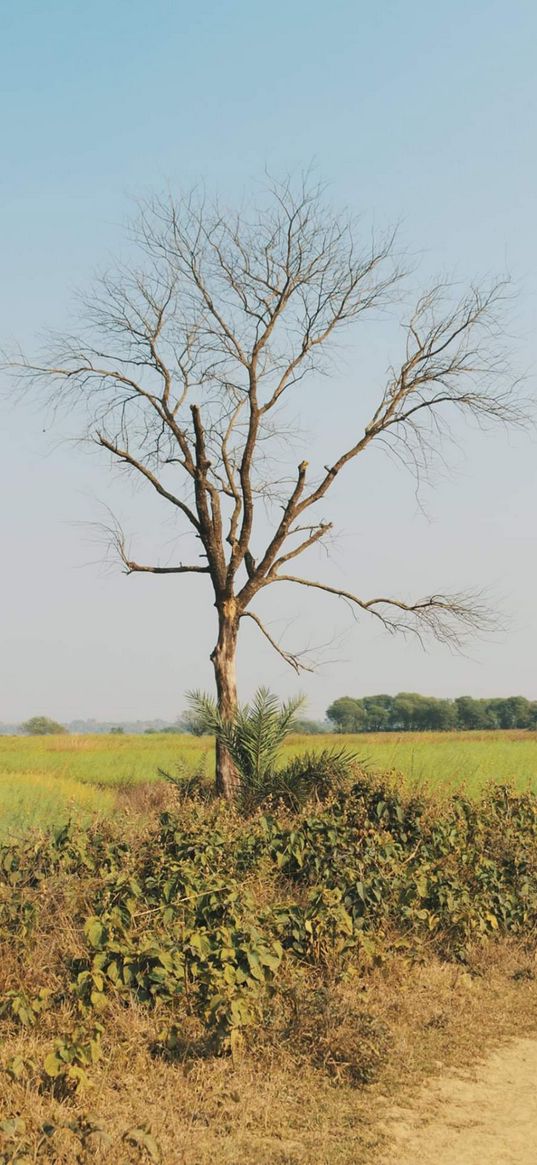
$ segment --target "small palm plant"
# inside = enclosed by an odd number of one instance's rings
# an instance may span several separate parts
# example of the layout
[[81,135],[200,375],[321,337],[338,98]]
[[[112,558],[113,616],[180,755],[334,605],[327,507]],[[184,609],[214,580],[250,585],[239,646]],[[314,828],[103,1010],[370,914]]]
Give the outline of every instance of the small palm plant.
[[297,697],[281,704],[276,696],[264,687],[259,687],[250,705],[239,706],[231,719],[223,719],[211,697],[200,691],[188,693],[189,704],[206,731],[215,735],[229,752],[240,777],[240,798],[245,806],[252,807],[270,793],[280,749],[285,739],[294,729],[298,713],[304,703],[304,697]]

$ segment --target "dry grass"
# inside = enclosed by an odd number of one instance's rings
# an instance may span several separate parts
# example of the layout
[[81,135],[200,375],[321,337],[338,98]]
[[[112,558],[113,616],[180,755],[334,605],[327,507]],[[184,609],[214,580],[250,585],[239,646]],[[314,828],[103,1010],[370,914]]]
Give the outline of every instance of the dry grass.
[[[154,1161],[166,1165],[272,1165],[364,1165],[378,1161],[385,1148],[389,1114],[430,1075],[478,1059],[487,1049],[515,1034],[537,1032],[537,970],[532,933],[524,943],[510,939],[484,942],[467,953],[465,964],[440,960],[428,937],[415,945],[413,958],[396,944],[400,934],[386,934],[366,968],[362,954],[350,965],[325,959],[308,967],[298,960],[284,964],[272,1004],[241,1057],[216,1057],[210,1051],[201,1021],[162,1002],[152,1009],[109,995],[104,1010],[87,1016],[88,1024],[103,1019],[103,1057],[88,1072],[88,1082],[80,1092],[59,1093],[51,1079],[43,1083],[42,1065],[56,1038],[67,1035],[80,1020],[65,972],[71,960],[87,953],[82,931],[100,883],[94,872],[52,873],[27,893],[38,896],[38,920],[29,942],[13,933],[5,943],[0,964],[0,998],[14,989],[34,998],[42,986],[51,989],[54,1003],[39,1016],[35,1027],[24,1029],[4,1017],[0,1055],[0,1165],[87,1165],[91,1162],[124,1165]],[[147,831],[140,821],[173,804],[177,792],[168,783],[147,783],[116,791],[122,807],[121,838],[143,846]],[[262,862],[245,877],[259,907],[285,898],[285,880],[266,877]],[[164,1049],[162,1032],[176,1016],[181,1046],[172,1054]],[[16,1081],[6,1070],[14,1056],[37,1065]],[[199,820],[191,806],[192,823]],[[230,817],[231,832],[238,823]]]
[[[237,1060],[189,1055],[175,1062],[154,1053],[163,1016],[132,1005],[107,1012],[105,1057],[91,1072],[91,1086],[80,1094],[62,1100],[35,1087],[11,1082],[5,1072],[0,1073],[0,1106],[4,1119],[19,1117],[27,1124],[23,1139],[34,1161],[55,1161],[59,1165],[95,1161],[119,1165],[152,1159],[145,1148],[128,1143],[129,1130],[149,1130],[155,1139],[162,1165],[212,1165],[215,1158],[225,1165],[347,1165],[376,1160],[385,1143],[381,1123],[394,1099],[414,1089],[427,1075],[449,1066],[472,1062],[491,1046],[517,1032],[537,1030],[537,989],[533,956],[519,944],[504,942],[476,950],[468,969],[431,959],[420,965],[397,956],[365,976],[349,973],[341,984],[325,984],[338,1011],[337,1040],[342,1050],[356,1043],[355,1014],[366,1013],[389,1032],[389,1053],[376,1083],[358,1086],[347,1076],[313,1066],[304,1049],[304,1018],[299,1020],[293,1037],[278,1045],[260,1045]],[[46,933],[35,949],[32,968],[17,965],[16,953],[2,968],[4,986],[13,985],[15,970],[32,990],[46,979],[50,983],[58,957],[76,953],[77,941],[64,903],[56,912],[56,942]],[[3,1067],[14,1054],[40,1061],[52,1045],[53,1034],[73,1022],[68,1001],[53,1016],[44,1015],[37,1028],[28,1033],[8,1028],[0,1057]],[[101,1127],[102,1133],[76,1133],[65,1126],[87,1122]]]
[[147,782],[125,786],[119,789],[116,798],[116,807],[126,818],[133,818],[135,824],[139,823],[141,817],[153,816],[166,810],[177,808],[177,793],[173,786],[164,781],[159,782]]

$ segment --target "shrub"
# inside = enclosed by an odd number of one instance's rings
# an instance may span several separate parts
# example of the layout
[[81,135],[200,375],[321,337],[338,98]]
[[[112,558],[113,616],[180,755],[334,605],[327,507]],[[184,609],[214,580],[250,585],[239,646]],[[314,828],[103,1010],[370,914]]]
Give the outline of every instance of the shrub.
[[240,799],[244,808],[253,808],[270,792],[280,750],[285,739],[293,731],[296,721],[296,714],[303,704],[303,697],[298,697],[280,705],[279,699],[264,688],[259,688],[250,705],[239,706],[233,718],[227,721],[221,717],[213,700],[203,693],[193,692],[189,697],[193,711],[207,732],[211,732],[222,742],[229,752],[240,777]]
[[291,759],[284,768],[274,772],[267,784],[267,793],[291,809],[296,810],[305,805],[309,799],[314,799],[320,803],[327,801],[334,793],[343,789],[349,784],[349,777],[357,757],[347,749],[326,748],[320,751],[308,751]]
[[[408,959],[433,951],[448,960],[466,960],[473,945],[500,935],[531,936],[537,923],[537,796],[494,787],[477,803],[457,795],[439,806],[402,794],[392,782],[361,775],[345,788],[345,767],[327,754],[318,771],[307,760],[303,787],[309,798],[306,808],[258,813],[244,820],[228,805],[187,800],[128,842],[114,824],[85,831],[68,826],[49,838],[30,837],[0,846],[0,942],[27,972],[16,985],[8,973],[0,1004],[0,1026],[32,1028],[32,1039],[43,1026],[49,1040],[48,1086],[63,1096],[84,1083],[100,1053],[101,1027],[106,1046],[108,1018],[133,1002],[159,1020],[158,1054],[184,1055],[188,1046],[236,1054],[260,1032],[289,1041],[328,1073],[364,1083],[376,1077],[389,1050],[389,1036],[371,1013],[346,996],[345,982],[400,948]],[[55,911],[58,900],[67,902],[72,933],[64,946]],[[68,1031],[54,1029],[55,1017],[74,1010],[77,1019]],[[36,975],[35,952],[47,948],[46,974]],[[37,1060],[28,1079],[44,1081]]]

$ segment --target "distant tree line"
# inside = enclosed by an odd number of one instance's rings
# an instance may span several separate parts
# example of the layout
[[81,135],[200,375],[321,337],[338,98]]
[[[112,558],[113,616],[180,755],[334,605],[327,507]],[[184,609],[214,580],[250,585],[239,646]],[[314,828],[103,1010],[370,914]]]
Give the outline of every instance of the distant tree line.
[[393,696],[385,694],[355,698],[344,696],[333,702],[327,710],[327,718],[336,731],[346,733],[389,731],[425,731],[515,729],[537,729],[537,701],[531,701],[522,696],[499,698],[476,699],[470,696],[461,696],[454,699],[443,699],[404,692]]
[[[324,722],[304,718],[296,721],[295,731],[304,735],[320,734],[332,731],[343,733],[470,730],[519,729],[537,729],[537,702],[522,696],[516,696],[479,699],[468,696],[446,699],[403,692],[394,696],[383,694],[354,698],[346,695],[334,701],[327,710]],[[172,725],[159,720],[149,727],[143,727],[144,722],[114,726],[87,722],[82,727],[70,725],[69,729],[46,716],[36,716],[19,726],[19,732],[35,736],[63,734],[69,731],[103,731],[117,735],[127,732],[164,733],[203,735],[207,732],[205,724],[194,711],[184,712]]]

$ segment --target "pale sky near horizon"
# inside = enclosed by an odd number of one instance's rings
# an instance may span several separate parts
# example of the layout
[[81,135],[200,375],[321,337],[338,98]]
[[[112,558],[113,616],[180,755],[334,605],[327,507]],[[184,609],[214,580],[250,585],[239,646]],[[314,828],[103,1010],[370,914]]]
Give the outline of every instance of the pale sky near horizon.
[[[416,290],[442,272],[462,282],[509,270],[517,288],[507,323],[516,366],[527,373],[529,390],[536,392],[537,253],[536,206],[537,7],[528,2],[455,1],[448,6],[407,0],[272,3],[268,8],[240,0],[192,4],[138,0],[21,0],[0,5],[1,170],[0,175],[0,348],[17,341],[31,352],[45,328],[70,328],[75,288],[85,287],[122,247],[133,198],[168,188],[180,190],[200,181],[230,204],[242,200],[268,169],[276,175],[311,165],[329,183],[331,200],[362,214],[365,228],[399,222],[401,241],[418,264],[410,282]],[[284,588],[266,602],[262,612],[291,648],[328,643],[319,673],[297,679],[248,626],[238,660],[241,695],[246,698],[260,682],[284,694],[303,690],[316,716],[338,695],[413,690],[436,695],[525,695],[537,699],[536,534],[536,438],[523,434],[457,428],[454,474],[437,479],[417,506],[411,477],[376,453],[348,471],[326,509],[338,532],[332,555],[333,579],[368,594],[379,588],[408,597],[439,590],[488,587],[507,621],[506,630],[456,657],[436,644],[427,649],[386,635],[330,598]],[[169,545],[177,533],[150,497],[111,474],[107,460],[60,439],[74,434],[68,416],[54,424],[26,400],[16,405],[0,393],[1,542],[0,721],[14,722],[35,714],[106,719],[174,718],[184,706],[184,690],[212,684],[208,657],[214,637],[214,611],[198,579],[131,577],[104,568],[87,523],[101,518],[103,502],[118,511],[141,553]],[[339,359],[330,406],[296,404],[321,461],[331,455],[358,410],[361,426],[395,352],[382,328],[373,323]]]

